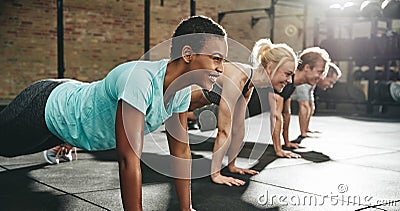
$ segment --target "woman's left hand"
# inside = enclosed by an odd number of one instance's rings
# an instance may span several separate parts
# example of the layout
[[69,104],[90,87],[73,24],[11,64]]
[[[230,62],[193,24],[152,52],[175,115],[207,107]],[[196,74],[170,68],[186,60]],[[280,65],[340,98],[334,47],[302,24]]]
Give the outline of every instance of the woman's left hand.
[[244,169],[233,166],[234,167],[228,167],[229,171],[232,173],[237,173],[242,175],[246,174],[253,175],[260,173],[259,172],[254,170],[248,169]]

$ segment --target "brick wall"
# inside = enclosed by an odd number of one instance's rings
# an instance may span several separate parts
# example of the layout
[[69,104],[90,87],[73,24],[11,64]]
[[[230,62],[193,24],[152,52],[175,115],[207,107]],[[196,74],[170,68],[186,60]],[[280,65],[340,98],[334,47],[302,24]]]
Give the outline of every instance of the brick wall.
[[[144,42],[144,0],[94,0],[90,1],[70,0],[64,0],[64,19],[65,77],[86,81],[94,81],[102,78],[116,65],[123,62],[140,58],[143,54]],[[0,99],[7,99],[14,98],[24,87],[37,80],[57,77],[57,33],[56,24],[57,20],[56,1],[34,0],[1,0],[0,6]],[[181,19],[187,17],[190,12],[190,0],[164,0],[164,6],[160,5],[161,1],[151,0],[151,37],[150,41],[151,47],[169,38],[172,32]],[[226,29],[231,38],[250,48],[258,38],[269,36],[269,19],[262,19],[252,28],[250,23],[252,16],[257,17],[267,16],[265,12],[261,11],[256,12],[226,15],[221,23]],[[196,2],[196,15],[207,15],[217,21],[217,12],[243,9],[269,7],[269,1],[249,0],[245,1],[229,0],[202,0]],[[275,42],[283,42],[283,37],[276,37]]]

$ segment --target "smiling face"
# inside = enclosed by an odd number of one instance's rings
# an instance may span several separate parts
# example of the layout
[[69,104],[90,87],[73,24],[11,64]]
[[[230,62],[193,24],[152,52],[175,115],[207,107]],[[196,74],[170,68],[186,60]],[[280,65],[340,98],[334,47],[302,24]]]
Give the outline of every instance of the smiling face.
[[193,58],[192,59],[190,68],[192,72],[196,75],[196,83],[203,88],[207,90],[211,90],[213,85],[216,81],[219,76],[223,71],[223,62],[227,55],[227,43],[226,39],[218,37],[209,37],[206,41],[204,46],[199,52],[192,54]]
[[292,82],[292,76],[294,73],[295,68],[295,64],[293,61],[287,60],[289,61],[284,62],[276,71],[271,80],[273,88],[276,90],[280,92],[284,88],[286,84]]
[[328,89],[329,88],[333,88],[334,84],[336,83],[338,79],[338,75],[337,74],[333,74],[330,76],[328,76],[322,80],[321,79],[318,83],[318,87],[319,87],[324,90]]
[[311,66],[307,64],[304,68],[305,73],[306,83],[310,84],[311,85],[315,85],[319,82],[318,81],[324,78],[324,74],[325,70],[326,62],[322,60],[320,60],[316,62],[313,68],[311,68]]

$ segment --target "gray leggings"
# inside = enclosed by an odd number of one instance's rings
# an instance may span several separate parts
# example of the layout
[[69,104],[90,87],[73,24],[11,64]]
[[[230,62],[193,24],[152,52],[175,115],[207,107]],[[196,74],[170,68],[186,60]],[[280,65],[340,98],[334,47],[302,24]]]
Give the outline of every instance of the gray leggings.
[[47,100],[52,90],[63,82],[62,81],[56,80],[43,80],[34,83],[21,92],[11,103],[0,112],[0,155],[3,156],[10,157],[34,153],[42,151],[58,145],[64,143],[51,133],[46,126],[44,113]]

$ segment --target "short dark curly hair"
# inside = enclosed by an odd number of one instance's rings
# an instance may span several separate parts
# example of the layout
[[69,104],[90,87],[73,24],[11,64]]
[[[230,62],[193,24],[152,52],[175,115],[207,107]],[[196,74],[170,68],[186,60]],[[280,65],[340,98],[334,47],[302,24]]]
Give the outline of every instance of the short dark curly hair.
[[205,16],[192,16],[183,20],[182,20],[174,32],[172,38],[170,58],[173,60],[180,58],[183,46],[189,45],[195,53],[200,51],[203,47],[206,40],[209,36],[226,37],[226,32],[224,28],[220,25],[211,19]]

